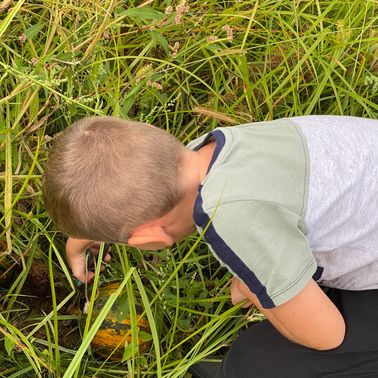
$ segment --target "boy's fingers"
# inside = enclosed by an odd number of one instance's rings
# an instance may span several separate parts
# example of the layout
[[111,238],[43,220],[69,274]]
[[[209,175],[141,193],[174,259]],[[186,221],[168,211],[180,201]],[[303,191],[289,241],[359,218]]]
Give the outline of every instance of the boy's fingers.
[[73,270],[73,274],[80,282],[85,283],[85,282],[90,283],[92,280],[94,276],[94,273],[90,271],[89,270],[86,276],[85,271],[75,272]]
[[91,245],[91,249],[92,248],[99,250],[102,242],[98,241],[94,241]]
[[[95,274],[93,270],[95,265],[96,259],[94,256],[98,255],[100,244],[99,242],[94,242],[87,250],[85,255],[85,253],[80,257],[79,261],[75,261],[75,263],[70,264],[72,267],[72,273],[80,282],[85,283],[91,283],[93,279]],[[108,251],[110,250],[110,246],[105,244],[106,250],[104,250],[103,263],[107,263],[111,261],[111,256]],[[102,263],[99,271],[104,272],[106,268]]]
[[90,271],[89,271],[87,275],[87,281],[88,283],[92,283],[92,281],[95,275],[94,272]]
[[83,255],[83,256],[72,264],[72,272],[75,277],[80,281],[83,283],[89,283],[93,280],[94,276],[94,274],[90,269],[90,263],[88,263],[88,256]]
[[[96,257],[92,256],[97,254],[90,253],[93,255],[89,258],[87,263],[89,268],[92,269],[97,261]],[[103,262],[107,263],[111,261],[111,255],[108,253],[106,253],[103,257]]]
[[[94,255],[98,255],[99,253],[100,248],[100,244],[94,244],[96,245],[91,245],[89,249],[90,249],[90,250]],[[108,254],[111,248],[110,247],[105,245],[104,252],[104,254]]]
[[[239,280],[235,277],[234,276],[231,280],[231,285],[230,289],[231,295],[231,301],[233,305],[236,305],[243,301],[247,299],[246,295],[240,291],[240,280]],[[248,301],[242,305],[242,308],[250,307],[253,303],[250,301]]]
[[242,305],[242,308],[247,308],[253,305],[252,301],[247,301],[246,303]]
[[90,246],[89,250],[90,250],[92,254],[97,255],[99,252],[99,248],[96,246],[92,246],[94,245]]

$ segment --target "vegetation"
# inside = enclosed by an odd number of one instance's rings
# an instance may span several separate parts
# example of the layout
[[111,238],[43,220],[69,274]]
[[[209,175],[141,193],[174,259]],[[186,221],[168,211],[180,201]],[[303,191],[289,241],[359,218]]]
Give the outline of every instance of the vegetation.
[[[112,247],[114,257],[105,274],[97,273],[93,288],[78,287],[65,262],[64,249],[65,236],[58,232],[50,220],[41,200],[41,177],[49,146],[59,132],[81,117],[94,114],[111,115],[146,121],[169,131],[185,143],[216,127],[305,114],[339,114],[378,118],[378,0],[271,0],[143,1],[5,0],[0,5],[0,193],[0,377],[184,377],[190,365],[209,355],[221,356],[243,326],[262,317],[252,309],[244,315],[238,306],[233,307],[229,300],[229,274],[214,260],[200,236],[193,235],[172,248],[156,254],[116,245]],[[137,343],[126,343],[122,362],[114,362],[94,355],[88,345],[122,288],[126,290],[133,340],[143,337],[152,343],[148,351],[138,351]],[[96,322],[90,320],[98,286],[105,281],[119,281],[121,285],[104,306]],[[150,324],[150,332],[138,328],[138,315],[141,311]],[[87,317],[81,312],[86,301]]]

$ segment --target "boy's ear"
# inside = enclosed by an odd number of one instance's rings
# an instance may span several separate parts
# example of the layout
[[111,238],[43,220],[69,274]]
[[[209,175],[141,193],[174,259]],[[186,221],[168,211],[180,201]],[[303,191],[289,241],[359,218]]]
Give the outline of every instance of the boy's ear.
[[166,233],[163,227],[156,225],[145,225],[134,230],[131,234],[128,240],[128,245],[139,248],[153,250],[161,249],[167,247],[172,246],[174,242],[171,236]]

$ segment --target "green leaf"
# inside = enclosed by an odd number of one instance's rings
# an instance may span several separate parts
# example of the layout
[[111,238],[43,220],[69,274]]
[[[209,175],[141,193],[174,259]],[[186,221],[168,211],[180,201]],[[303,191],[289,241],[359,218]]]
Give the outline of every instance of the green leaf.
[[134,356],[138,350],[138,346],[132,343],[128,343],[126,340],[124,352],[123,353],[122,362],[124,362],[128,360]]
[[134,95],[128,95],[122,100],[121,104],[121,108],[120,112],[123,117],[126,118],[127,118],[128,114],[136,99],[136,96]]
[[130,312],[127,295],[121,295],[118,299],[118,301],[114,304],[118,307],[116,309],[117,315],[117,320],[120,321],[122,320],[130,317]]
[[155,44],[159,44],[164,50],[166,54],[169,54],[170,51],[168,42],[164,36],[160,33],[156,31],[150,31],[150,32],[152,39],[155,43]]
[[25,36],[26,34],[27,39],[31,39],[37,35],[44,26],[43,24],[36,24],[30,27],[25,31]]
[[135,19],[140,22],[140,21],[155,20],[163,19],[166,15],[152,8],[148,8],[144,7],[145,8],[131,8],[121,12],[118,16],[127,16]]
[[110,66],[108,62],[104,63],[106,64],[101,64],[101,65],[99,69],[98,76],[97,75],[98,81],[102,84],[104,84],[106,81],[108,77],[110,69]]
[[5,338],[4,345],[9,357],[13,352],[13,349],[15,345],[15,343],[9,336],[5,335]]
[[217,51],[222,50],[222,48],[219,44],[215,43],[211,43],[213,44],[208,44],[204,46],[207,49],[211,51]]
[[141,331],[138,333],[143,342],[145,342],[149,341],[153,339],[151,334],[148,333],[144,331]]
[[179,327],[184,330],[188,330],[191,329],[191,325],[189,320],[187,319],[180,319],[178,322]]

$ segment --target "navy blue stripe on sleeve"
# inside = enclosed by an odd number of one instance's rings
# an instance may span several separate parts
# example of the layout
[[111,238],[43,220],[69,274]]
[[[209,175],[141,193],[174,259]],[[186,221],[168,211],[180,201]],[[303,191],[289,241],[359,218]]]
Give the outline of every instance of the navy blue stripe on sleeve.
[[204,229],[209,225],[204,235],[206,242],[208,242],[220,260],[230,267],[230,268],[248,287],[258,298],[261,304],[265,308],[272,308],[276,306],[268,294],[265,287],[258,279],[255,275],[238,256],[217,233],[207,213],[203,209],[203,201],[201,195],[202,185],[199,189],[199,193],[196,200],[193,215],[194,220],[198,226]]
[[320,266],[318,266],[316,271],[313,275],[312,277],[315,281],[319,282],[323,274],[324,268]]

